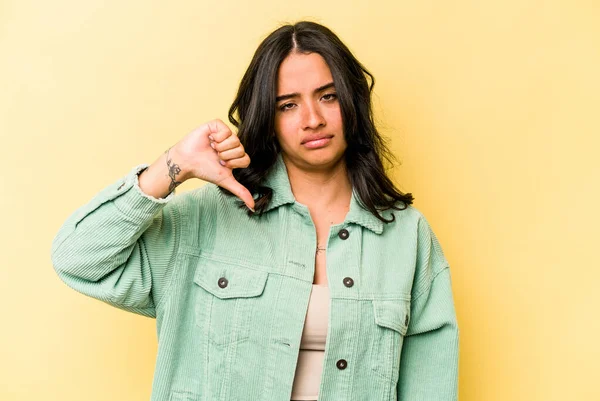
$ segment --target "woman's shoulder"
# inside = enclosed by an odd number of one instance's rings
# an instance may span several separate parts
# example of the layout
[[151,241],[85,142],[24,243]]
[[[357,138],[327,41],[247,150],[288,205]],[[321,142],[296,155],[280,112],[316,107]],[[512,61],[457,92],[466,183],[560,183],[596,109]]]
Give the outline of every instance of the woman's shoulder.
[[386,230],[388,230],[402,237],[409,235],[419,239],[419,241],[424,239],[427,241],[430,237],[434,236],[432,227],[429,220],[420,209],[413,205],[405,205],[400,202],[394,206],[401,210],[389,209],[382,213],[383,217],[387,220],[393,219],[393,221],[384,225]]
[[402,212],[395,216],[400,218],[400,222],[399,226],[403,226],[414,233],[416,239],[420,246],[432,249],[439,254],[441,259],[445,259],[441,246],[430,221],[421,210],[412,205],[408,205],[406,209],[402,211],[394,211],[394,213]]
[[411,204],[406,204],[402,202],[396,202],[393,208],[388,209],[381,213],[387,220],[392,219],[396,223],[402,222],[404,224],[411,222],[417,225],[420,219],[426,219],[420,209]]

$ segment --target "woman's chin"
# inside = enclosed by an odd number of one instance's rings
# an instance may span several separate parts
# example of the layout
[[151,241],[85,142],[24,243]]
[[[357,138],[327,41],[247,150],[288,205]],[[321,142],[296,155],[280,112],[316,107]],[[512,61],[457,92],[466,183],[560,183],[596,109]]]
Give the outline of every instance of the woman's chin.
[[340,162],[344,162],[343,154],[335,154],[331,152],[324,152],[312,152],[309,154],[305,154],[300,157],[296,157],[292,158],[292,162],[300,168],[307,170],[323,170],[332,169],[336,167]]

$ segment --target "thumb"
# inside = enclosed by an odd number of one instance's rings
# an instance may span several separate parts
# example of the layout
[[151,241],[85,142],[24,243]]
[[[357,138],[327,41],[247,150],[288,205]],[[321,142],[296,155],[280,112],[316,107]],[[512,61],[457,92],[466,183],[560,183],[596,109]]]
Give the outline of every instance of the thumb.
[[248,208],[254,212],[255,203],[253,198],[251,194],[246,187],[242,185],[233,177],[229,177],[221,182],[220,186],[226,189],[232,193],[244,202]]

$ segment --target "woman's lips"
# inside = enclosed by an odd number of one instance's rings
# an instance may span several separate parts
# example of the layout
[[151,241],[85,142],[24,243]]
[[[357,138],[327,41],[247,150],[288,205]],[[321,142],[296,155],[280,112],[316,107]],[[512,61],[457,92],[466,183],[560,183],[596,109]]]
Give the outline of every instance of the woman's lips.
[[331,141],[332,136],[329,135],[325,136],[321,135],[319,136],[309,137],[302,142],[302,145],[306,147],[311,149],[318,148],[325,146]]

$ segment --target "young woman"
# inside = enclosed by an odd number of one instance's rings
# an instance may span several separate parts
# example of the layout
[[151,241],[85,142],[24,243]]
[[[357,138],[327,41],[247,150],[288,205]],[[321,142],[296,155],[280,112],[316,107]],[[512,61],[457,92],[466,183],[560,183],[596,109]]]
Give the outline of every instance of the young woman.
[[[330,29],[312,22],[301,22],[276,29],[260,44],[246,72],[228,115],[238,134],[217,119],[200,126],[162,154],[152,165],[142,164],[104,190],[68,218],[53,241],[52,258],[57,273],[71,288],[120,308],[157,319],[159,347],[151,400],[405,400],[457,400],[458,334],[448,264],[436,238],[423,215],[411,205],[413,196],[399,192],[385,173],[382,161],[388,153],[373,122],[371,107],[372,76]],[[175,187],[193,177],[209,182],[202,188],[175,196]]]

